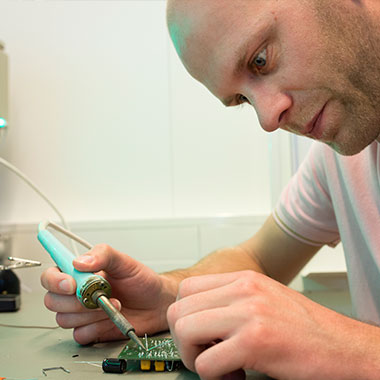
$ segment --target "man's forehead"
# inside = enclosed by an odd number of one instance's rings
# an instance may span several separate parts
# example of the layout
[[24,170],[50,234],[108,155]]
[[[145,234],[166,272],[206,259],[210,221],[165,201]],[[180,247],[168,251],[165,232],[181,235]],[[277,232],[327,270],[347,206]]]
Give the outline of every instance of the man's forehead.
[[247,4],[254,0],[169,0],[167,15],[169,31],[175,47],[179,55],[182,59],[186,53],[189,47],[197,47],[201,50],[205,45],[212,44],[213,41],[218,39],[220,34],[226,35],[231,27],[235,28],[237,24],[244,22],[241,16],[247,13],[242,11],[241,6],[239,8],[239,3]]
[[202,30],[208,27],[211,29],[220,22],[226,23],[233,22],[237,14],[242,12],[242,6],[256,0],[168,0],[167,7],[167,21],[168,19],[169,30],[174,30],[179,35],[179,31],[183,37],[187,37],[189,33],[194,33],[199,30]]
[[168,0],[172,7],[179,3],[178,7],[168,11],[168,25],[173,42],[184,65],[191,75],[206,86],[215,95],[224,92],[221,84],[226,85],[226,78],[237,74],[245,63],[247,55],[256,43],[264,25],[268,24],[268,12],[258,12],[259,8],[264,10],[271,0]]

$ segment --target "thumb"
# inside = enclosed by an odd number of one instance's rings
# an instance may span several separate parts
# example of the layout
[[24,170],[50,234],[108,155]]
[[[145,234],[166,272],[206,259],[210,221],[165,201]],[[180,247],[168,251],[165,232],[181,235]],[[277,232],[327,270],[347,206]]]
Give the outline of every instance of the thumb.
[[73,262],[74,267],[79,270],[85,272],[94,270],[93,269],[93,265],[95,261],[95,257],[93,257],[90,253],[86,253],[86,254],[76,257]]
[[138,265],[138,262],[127,255],[116,250],[105,244],[100,244],[95,246],[89,251],[83,255],[76,258],[73,262],[74,267],[78,270],[84,272],[98,272],[102,270],[106,272],[115,278],[124,278],[133,273]]

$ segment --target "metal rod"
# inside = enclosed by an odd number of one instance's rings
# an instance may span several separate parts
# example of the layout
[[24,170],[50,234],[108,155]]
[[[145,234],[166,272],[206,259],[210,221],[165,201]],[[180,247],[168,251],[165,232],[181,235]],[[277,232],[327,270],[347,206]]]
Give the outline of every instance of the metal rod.
[[125,336],[129,336],[133,341],[145,351],[146,351],[146,348],[137,336],[134,328],[129,322],[113,305],[110,301],[105,295],[102,295],[97,298],[97,302],[98,306],[102,308],[107,314],[112,321],[119,329]]

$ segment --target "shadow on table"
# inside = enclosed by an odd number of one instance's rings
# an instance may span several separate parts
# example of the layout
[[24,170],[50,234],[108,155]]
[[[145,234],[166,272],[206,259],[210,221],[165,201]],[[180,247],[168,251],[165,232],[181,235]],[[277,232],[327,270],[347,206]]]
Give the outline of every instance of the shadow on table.
[[[181,371],[175,379],[176,380],[198,380],[200,379],[198,375],[192,372],[188,371]],[[246,380],[275,380],[265,375],[252,371],[246,371]]]

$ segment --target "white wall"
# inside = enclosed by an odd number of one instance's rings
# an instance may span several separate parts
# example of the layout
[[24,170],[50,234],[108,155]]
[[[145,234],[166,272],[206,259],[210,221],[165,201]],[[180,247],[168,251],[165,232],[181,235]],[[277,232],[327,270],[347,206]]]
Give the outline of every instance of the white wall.
[[[247,216],[249,217],[161,219],[108,222],[81,222],[73,223],[71,227],[76,233],[92,244],[106,243],[118,250],[128,254],[159,272],[180,268],[188,267],[209,253],[219,248],[235,245],[248,238],[259,229],[264,220],[265,216]],[[41,272],[53,264],[52,260],[36,239],[36,228],[33,224],[19,225],[14,226],[3,235],[0,225],[0,237],[8,234],[12,237],[8,244],[0,245],[0,263],[2,257],[15,256],[40,261],[43,266],[30,269],[18,269],[17,273],[26,289],[37,291],[42,291],[39,279]],[[78,246],[79,253],[83,252],[85,248]]]
[[[114,243],[158,270],[192,262],[215,248],[247,238],[258,228],[257,222],[242,227],[239,223],[230,228],[223,225],[225,216],[257,216],[260,221],[268,214],[291,173],[288,135],[280,133],[269,135],[262,131],[252,108],[226,109],[186,73],[179,61],[169,40],[165,22],[165,0],[108,1],[0,0],[0,38],[5,44],[9,56],[10,110],[10,128],[7,137],[0,142],[0,155],[8,159],[28,175],[54,202],[71,223],[89,222],[90,241]],[[35,245],[29,255],[25,251],[34,237],[34,225],[42,219],[57,217],[47,205],[13,174],[0,166],[0,226],[28,226],[27,240],[16,228],[13,254],[33,258],[40,247]],[[191,227],[162,231],[159,222],[152,234],[144,227],[143,231],[129,226],[137,234],[126,233],[123,224],[113,224],[113,233],[101,237],[99,227],[118,220],[135,220],[169,219],[175,224],[178,219],[210,217],[217,217],[201,230],[191,222]],[[166,243],[158,250],[155,236]],[[173,260],[162,254],[165,250],[176,256]],[[324,266],[329,266],[329,259],[323,259]]]
[[[10,84],[10,128],[7,138],[0,143],[0,155],[10,160],[38,184],[70,221],[86,221],[195,216],[268,214],[271,210],[270,163],[268,136],[259,127],[255,113],[251,108],[226,109],[186,73],[179,61],[169,40],[165,20],[165,0],[149,1],[25,1],[1,0],[0,5],[0,40],[4,41],[9,58]],[[0,167],[0,223],[33,223],[56,215],[17,178]]]

